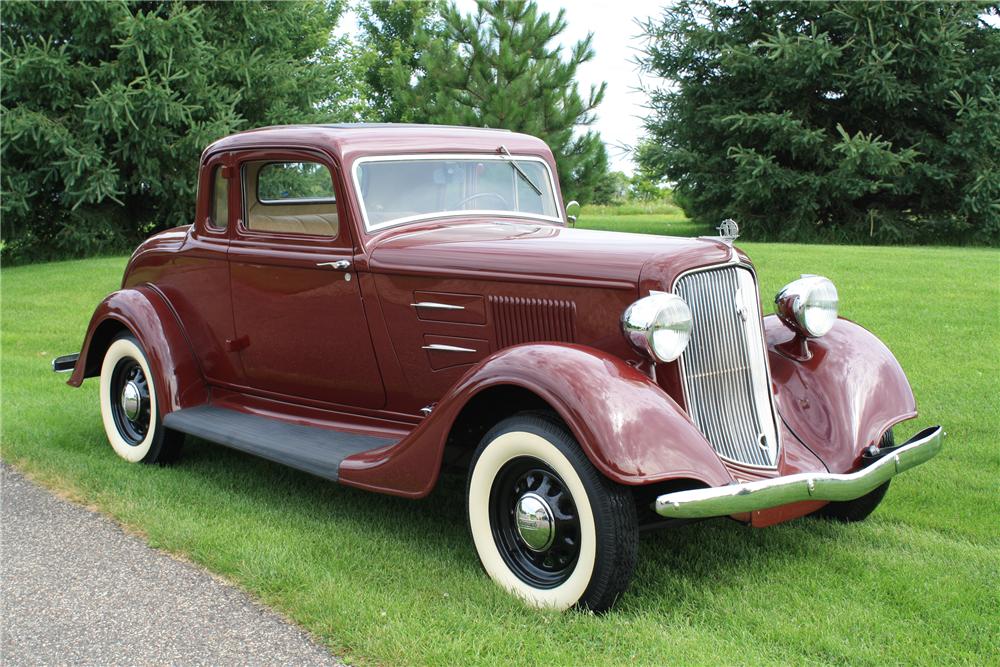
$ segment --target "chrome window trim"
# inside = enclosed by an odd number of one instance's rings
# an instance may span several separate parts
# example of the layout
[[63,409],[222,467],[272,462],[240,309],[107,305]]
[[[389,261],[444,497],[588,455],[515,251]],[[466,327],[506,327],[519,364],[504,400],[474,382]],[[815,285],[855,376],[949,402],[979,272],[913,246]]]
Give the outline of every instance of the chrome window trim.
[[543,166],[548,177],[550,192],[554,209],[561,210],[556,195],[558,191],[552,171],[544,159],[534,156],[470,153],[426,153],[424,154],[402,154],[367,156],[356,159],[351,167],[352,184],[358,203],[365,229],[368,233],[417,221],[426,221],[447,218],[489,215],[547,221],[566,224],[565,218],[507,210],[478,209],[455,211],[441,211],[398,218],[374,224],[370,223],[360,185],[359,170],[360,166],[367,163],[380,162],[430,160],[467,160],[508,162],[512,159],[521,162],[537,162]]
[[[780,420],[774,399],[774,393],[771,388],[773,382],[763,324],[763,309],[760,303],[760,290],[757,275],[753,267],[740,259],[734,251],[729,260],[725,262],[687,270],[675,276],[670,286],[670,292],[676,294],[675,288],[678,282],[684,277],[691,274],[727,268],[745,269],[752,277],[756,295],[757,312],[760,323],[760,342],[763,356],[767,382],[766,389],[768,396],[767,404],[771,406],[771,417],[776,439],[776,445],[773,466],[760,466],[729,458],[717,452],[719,458],[741,468],[771,472],[778,469],[783,445],[780,426]],[[690,400],[687,392],[686,371],[682,355],[677,360],[681,380],[680,385],[685,410],[690,416]]]
[[258,202],[263,205],[268,206],[300,205],[323,204],[336,204],[336,198],[292,198],[276,200],[270,200],[260,199],[258,194]]

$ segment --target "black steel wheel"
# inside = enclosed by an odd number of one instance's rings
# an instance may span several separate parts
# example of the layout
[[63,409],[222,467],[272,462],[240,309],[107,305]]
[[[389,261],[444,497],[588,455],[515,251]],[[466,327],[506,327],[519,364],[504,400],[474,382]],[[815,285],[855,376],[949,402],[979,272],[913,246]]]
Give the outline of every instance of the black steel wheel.
[[144,440],[149,429],[151,411],[149,382],[139,363],[136,359],[128,357],[118,361],[112,373],[111,386],[112,411],[115,423],[123,439],[131,445],[137,446]]
[[580,552],[580,523],[572,496],[559,476],[542,461],[528,457],[520,457],[507,463],[494,480],[490,496],[491,529],[505,562],[525,582],[539,588],[550,588],[564,582],[573,570]]

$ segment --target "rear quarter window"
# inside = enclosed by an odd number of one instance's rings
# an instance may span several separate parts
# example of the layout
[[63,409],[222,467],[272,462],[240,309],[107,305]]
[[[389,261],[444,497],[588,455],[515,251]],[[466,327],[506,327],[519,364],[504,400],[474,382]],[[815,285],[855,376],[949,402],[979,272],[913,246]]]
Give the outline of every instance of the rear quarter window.
[[211,183],[212,191],[212,195],[211,208],[208,223],[212,229],[221,230],[227,227],[229,217],[228,208],[228,204],[229,188],[228,179],[223,176],[223,166],[216,166],[212,172],[212,179]]

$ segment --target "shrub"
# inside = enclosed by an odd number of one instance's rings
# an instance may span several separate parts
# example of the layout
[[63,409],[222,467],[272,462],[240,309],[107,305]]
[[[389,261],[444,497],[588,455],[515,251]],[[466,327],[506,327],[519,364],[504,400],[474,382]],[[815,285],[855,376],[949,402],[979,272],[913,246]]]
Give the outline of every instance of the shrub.
[[303,2],[246,3],[50,2],[0,2],[2,81],[2,256],[5,263],[119,250],[152,230],[192,222],[199,154],[208,143],[234,131],[267,124],[343,118],[350,113],[352,90],[342,82],[348,61],[338,55],[343,44],[330,39],[340,13],[340,4]]
[[736,217],[747,237],[760,239],[886,242],[962,242],[997,243],[1000,239],[1000,32],[983,20],[983,12],[998,14],[997,5],[980,3],[772,2],[713,3],[707,0],[682,0],[644,26],[649,42],[642,63],[646,71],[672,84],[650,90],[652,111],[646,125],[651,145],[638,156],[643,169],[676,183],[676,199],[694,219],[713,225],[725,217]]

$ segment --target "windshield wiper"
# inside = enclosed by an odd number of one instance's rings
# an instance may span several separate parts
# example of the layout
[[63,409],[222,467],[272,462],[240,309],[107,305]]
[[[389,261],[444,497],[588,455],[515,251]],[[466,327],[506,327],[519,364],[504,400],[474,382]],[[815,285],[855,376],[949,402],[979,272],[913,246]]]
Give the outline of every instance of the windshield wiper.
[[519,176],[534,190],[537,195],[541,197],[543,194],[541,190],[522,169],[513,158],[509,151],[504,145],[500,145],[497,150],[499,154],[509,159],[511,165]]

